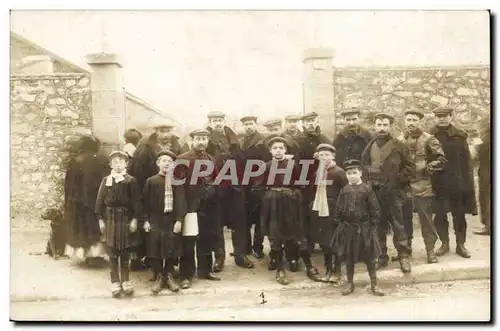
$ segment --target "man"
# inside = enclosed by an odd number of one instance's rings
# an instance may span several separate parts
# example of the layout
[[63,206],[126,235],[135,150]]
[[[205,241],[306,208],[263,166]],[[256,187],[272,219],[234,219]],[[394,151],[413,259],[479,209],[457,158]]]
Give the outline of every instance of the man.
[[[304,138],[299,140],[300,160],[315,160],[314,164],[309,166],[307,178],[310,182],[314,180],[314,175],[318,167],[319,163],[316,159],[316,150],[319,145],[323,143],[328,144],[332,144],[331,140],[321,133],[321,131],[318,120],[319,115],[315,112],[304,114],[301,119],[303,123],[303,134]],[[309,252],[312,253],[314,249],[315,244],[312,240],[311,235],[312,230],[309,225],[310,221],[309,214],[306,214],[304,228],[306,231],[306,237],[308,241],[309,248]],[[307,208],[314,199],[314,193],[313,186],[309,185],[304,191],[303,197],[304,199],[304,208]]]
[[[263,237],[261,232],[260,219],[260,203],[259,195],[252,192],[252,184],[245,185],[247,222],[248,230],[246,238],[247,240],[247,248],[246,254],[251,254],[252,250],[257,259],[261,259],[264,257],[263,248]],[[245,129],[245,133],[240,142],[243,155],[245,161],[252,160],[263,160],[269,152],[265,145],[259,143],[265,138],[261,133],[257,131],[257,117],[253,116],[246,116],[240,119]],[[251,228],[254,223],[254,230],[253,245],[252,243]]]
[[333,143],[337,151],[336,154],[336,160],[337,164],[342,165],[347,160],[352,159],[361,160],[361,155],[367,145],[373,138],[370,132],[359,124],[360,120],[360,110],[355,108],[354,108],[341,112],[341,116],[344,120],[346,126],[335,136]]
[[299,146],[300,146],[305,137],[301,131],[300,131],[298,126],[300,121],[300,117],[295,115],[290,115],[285,117],[285,130],[282,135],[285,139],[289,140],[290,149],[287,153],[293,155],[298,159],[300,158],[301,154]]
[[393,242],[398,254],[401,269],[404,274],[412,271],[409,260],[409,247],[403,224],[402,213],[404,190],[409,184],[415,175],[415,164],[410,156],[408,147],[402,142],[392,137],[391,132],[394,119],[391,115],[384,113],[375,115],[375,127],[376,137],[367,146],[362,154],[362,164],[366,167],[368,180],[377,196],[381,209],[381,221],[378,230],[379,239],[382,251],[378,264],[378,268],[386,267],[388,263],[387,246],[387,232],[390,224],[393,231]]
[[[138,184],[141,192],[148,178],[158,173],[158,167],[156,163],[158,153],[165,151],[170,151],[177,155],[182,154],[182,149],[178,138],[174,133],[175,125],[167,119],[156,124],[154,128],[155,131],[150,135],[141,139],[133,156],[129,162],[127,168],[127,173],[136,178]],[[141,244],[131,256],[131,269],[135,270],[146,267],[141,264],[145,257],[146,252],[145,241],[145,235],[142,225],[138,226],[143,244]],[[156,275],[153,275],[152,281],[156,280]]]
[[[217,188],[220,206],[231,206],[231,208],[220,208],[222,221],[216,246],[216,260],[214,268],[215,273],[223,270],[225,259],[225,248],[223,230],[224,225],[231,229],[231,233],[234,251],[235,264],[244,268],[253,268],[254,264],[250,261],[246,255],[247,235],[247,228],[244,191],[242,185],[234,185],[229,181],[222,181]],[[216,111],[208,113],[209,126],[207,129],[210,134],[207,152],[215,158],[218,169],[222,169],[227,160],[235,160],[238,170],[238,179],[240,182],[243,175],[244,165],[244,161],[237,136],[232,129],[225,125],[225,114],[221,112]]]
[[491,217],[491,144],[490,127],[488,122],[488,126],[485,128],[481,138],[482,142],[479,146],[478,149],[477,157],[479,165],[478,173],[479,181],[479,197],[481,220],[484,228],[474,233],[481,235],[490,235]]
[[196,160],[204,160],[215,164],[217,160],[206,152],[209,141],[210,132],[204,129],[199,129],[191,131],[190,135],[193,140],[191,150],[178,156],[178,160],[188,160],[187,168],[179,162],[175,173],[177,178],[185,179],[186,194],[187,214],[197,215],[198,227],[198,236],[191,233],[188,234],[183,228],[182,246],[183,252],[180,259],[179,272],[181,283],[181,288],[186,289],[190,287],[196,270],[195,257],[195,244],[196,246],[196,259],[198,263],[197,273],[199,278],[217,281],[222,280],[219,276],[213,273],[214,269],[213,263],[214,261],[212,254],[216,252],[221,226],[219,216],[219,210],[220,206],[217,196],[216,189],[213,183],[218,170],[216,165],[214,171],[200,178],[195,182],[191,184],[191,179],[195,171],[202,173],[205,169],[203,166],[195,167]]
[[281,119],[272,119],[263,123],[263,126],[267,129],[268,133],[280,133],[282,130],[282,123]]
[[[421,130],[421,122],[424,117],[423,113],[417,110],[411,110],[405,111],[405,122],[406,132],[402,133],[399,139],[403,141],[409,148],[411,159],[415,162],[416,168],[416,176],[410,183],[414,207],[419,217],[422,235],[427,253],[427,263],[438,263],[434,249],[438,236],[435,226],[432,219],[432,204],[434,192],[432,185],[431,177],[438,172],[443,170],[446,160],[441,146],[438,140],[432,135]],[[412,211],[408,216],[412,218]],[[408,241],[411,249],[410,238]]]
[[453,223],[456,239],[456,253],[463,258],[470,258],[470,254],[465,247],[467,226],[466,221],[465,214],[477,215],[477,210],[471,157],[469,147],[467,141],[467,135],[464,131],[457,128],[451,124],[453,108],[439,107],[433,110],[436,117],[436,125],[430,131],[440,142],[448,161],[444,167],[443,171],[435,175],[436,189],[436,193],[435,216],[434,221],[442,246],[435,252],[439,256],[448,253],[450,249],[449,242],[449,225],[447,214],[450,210],[453,217]]

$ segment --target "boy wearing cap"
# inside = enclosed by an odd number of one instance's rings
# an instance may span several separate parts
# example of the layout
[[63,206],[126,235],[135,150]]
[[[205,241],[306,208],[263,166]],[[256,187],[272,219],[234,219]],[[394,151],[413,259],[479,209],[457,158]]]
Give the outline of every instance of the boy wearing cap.
[[300,175],[300,170],[297,166],[295,160],[286,158],[287,140],[282,137],[274,137],[269,142],[269,147],[273,159],[267,163],[265,172],[256,180],[256,184],[267,188],[262,200],[261,213],[261,223],[263,234],[268,237],[271,249],[270,254],[269,270],[277,269],[276,279],[278,283],[286,286],[289,282],[284,270],[283,255],[284,245],[289,241],[301,246],[301,255],[306,265],[308,277],[316,281],[318,272],[313,266],[305,244],[302,217],[304,213],[301,193],[295,184]]
[[159,169],[158,174],[147,179],[143,192],[144,210],[145,220],[143,228],[147,234],[146,247],[147,256],[152,265],[154,273],[157,277],[156,281],[152,288],[153,295],[159,293],[165,284],[171,291],[176,292],[180,288],[172,274],[174,270],[174,265],[181,254],[181,237],[182,223],[186,214],[186,197],[183,185],[172,185],[174,165],[176,158],[175,154],[169,151],[163,151],[158,154],[157,164]]
[[[134,157],[128,162],[127,172],[136,178],[139,188],[143,190],[145,183],[148,178],[157,174],[158,168],[156,163],[158,152],[169,150],[176,155],[180,154],[182,150],[178,137],[174,133],[175,125],[169,120],[162,119],[154,124],[154,132],[150,135],[141,139],[134,154]],[[142,263],[146,254],[146,249],[145,244],[146,238],[143,229],[139,229],[142,239],[141,245],[135,249],[131,264],[132,270],[140,269],[145,267]]]
[[314,189],[315,198],[310,207],[312,211],[311,221],[312,237],[314,241],[319,243],[323,251],[326,274],[321,280],[325,282],[338,283],[340,280],[341,266],[339,261],[335,258],[335,267],[333,270],[333,255],[329,244],[335,230],[336,224],[333,217],[338,196],[341,190],[348,182],[345,171],[337,165],[335,159],[336,151],[334,146],[327,144],[320,144],[317,149],[320,165],[315,175],[315,180],[312,184]]
[[434,208],[435,214],[434,222],[442,245],[435,253],[439,256],[448,253],[450,249],[448,229],[449,225],[447,213],[451,211],[453,218],[453,225],[456,237],[456,253],[463,258],[470,258],[470,253],[465,247],[467,226],[466,221],[465,214],[477,215],[477,209],[471,156],[467,139],[467,133],[451,124],[453,109],[444,107],[439,107],[433,110],[436,117],[436,126],[432,128],[429,133],[435,136],[439,141],[442,147],[447,160],[443,170],[435,175],[435,187],[436,191]]
[[376,268],[375,263],[381,251],[377,236],[377,229],[380,218],[380,208],[375,194],[370,187],[361,180],[362,171],[360,162],[357,160],[346,160],[343,165],[348,181],[348,185],[341,189],[338,198],[334,215],[335,222],[338,224],[330,244],[334,253],[340,261],[345,262],[348,282],[347,289],[342,292],[342,295],[349,295],[354,291],[355,287],[353,281],[355,264],[359,262],[364,262],[367,267],[371,283],[371,290],[374,295],[383,296],[384,294],[377,286]]
[[379,268],[388,266],[387,243],[387,234],[390,224],[393,231],[393,242],[397,251],[401,269],[404,274],[412,271],[409,259],[410,250],[402,219],[402,211],[405,191],[415,175],[415,162],[411,159],[408,147],[402,142],[391,136],[392,125],[395,118],[385,112],[375,115],[375,124],[376,138],[369,143],[362,154],[362,164],[367,170],[367,178],[379,201],[381,209],[381,222],[378,230],[382,254],[379,259],[378,266]]
[[363,151],[367,145],[373,138],[370,132],[359,124],[360,120],[360,110],[355,108],[342,111],[341,115],[345,123],[345,127],[334,137],[333,145],[336,149],[336,159],[338,164],[342,165],[345,160],[352,159],[360,159]]
[[[437,263],[437,259],[434,249],[435,244],[438,238],[437,232],[432,219],[432,204],[434,193],[434,189],[432,183],[432,176],[440,171],[442,171],[446,163],[446,159],[440,143],[433,135],[422,131],[421,126],[421,121],[424,117],[423,113],[417,110],[409,110],[405,112],[405,123],[406,131],[401,134],[399,138],[402,141],[408,146],[410,152],[410,156],[416,164],[416,176],[410,181],[411,193],[413,197],[413,206],[419,217],[422,235],[427,253],[427,263]],[[408,214],[403,216],[408,218],[407,223],[412,224],[412,213]],[[408,238],[410,249],[411,247],[411,238]]]
[[[129,258],[130,248],[133,247],[137,239],[134,235],[138,226],[137,221],[141,214],[141,195],[137,182],[135,178],[126,173],[126,168],[128,159],[128,155],[124,152],[120,151],[114,151],[109,155],[110,165],[112,169],[110,174],[102,179],[97,196],[95,207],[95,212],[99,220],[99,226],[101,231],[104,235],[110,261],[110,274],[112,286],[112,293],[113,297],[118,297],[122,291],[126,295],[132,295],[134,290],[129,278]],[[118,264],[120,264],[120,272],[118,269]]]

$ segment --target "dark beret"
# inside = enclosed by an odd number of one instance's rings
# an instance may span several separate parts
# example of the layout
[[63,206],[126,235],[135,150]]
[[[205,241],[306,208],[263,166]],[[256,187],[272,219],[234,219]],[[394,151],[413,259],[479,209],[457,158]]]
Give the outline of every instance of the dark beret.
[[318,117],[319,115],[315,112],[311,112],[309,113],[308,113],[302,116],[301,119],[304,120],[313,119]]
[[208,130],[204,129],[196,129],[192,131],[191,130],[190,134],[189,134],[191,138],[194,138],[194,136],[209,136],[210,134],[210,132]]
[[244,117],[243,117],[239,120],[243,123],[247,121],[253,121],[257,122],[257,117],[255,116],[246,116]]
[[436,115],[451,115],[453,113],[453,109],[448,107],[438,107],[434,109],[433,112]]
[[414,110],[413,109],[405,111],[405,115],[412,114],[417,116],[421,119],[423,119],[425,116],[426,115],[422,112],[418,110]]
[[350,159],[345,161],[344,160],[343,166],[344,170],[347,170],[353,168],[362,168],[360,161],[355,159]]
[[284,145],[288,147],[288,143],[286,139],[282,137],[279,136],[271,138],[268,142],[268,146],[271,147],[275,143],[280,142],[284,143]]
[[297,115],[289,115],[285,117],[285,120],[288,121],[300,121],[300,117]]
[[212,118],[225,118],[226,115],[223,113],[219,111],[212,111],[208,113],[207,116],[209,119]]
[[332,153],[336,153],[336,149],[333,145],[324,143],[317,145],[316,151],[319,152],[323,150],[331,151]]
[[169,150],[164,150],[166,151],[162,151],[158,153],[157,158],[158,159],[162,156],[166,155],[172,158],[172,160],[176,161],[176,156],[173,152]]
[[129,158],[128,154],[126,152],[118,150],[114,150],[116,151],[112,151],[109,155],[109,160],[116,157],[120,157],[126,160],[130,159]]
[[395,118],[391,115],[387,113],[379,113],[374,116],[375,121],[377,119],[389,119],[390,123],[392,124],[395,120]]

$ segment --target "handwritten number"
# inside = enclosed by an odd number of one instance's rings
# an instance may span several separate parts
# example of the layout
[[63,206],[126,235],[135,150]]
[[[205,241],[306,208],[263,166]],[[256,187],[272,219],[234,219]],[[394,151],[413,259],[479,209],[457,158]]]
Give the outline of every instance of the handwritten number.
[[263,292],[262,291],[260,295],[259,295],[262,299],[260,303],[260,304],[264,304],[268,302],[265,300],[265,296]]

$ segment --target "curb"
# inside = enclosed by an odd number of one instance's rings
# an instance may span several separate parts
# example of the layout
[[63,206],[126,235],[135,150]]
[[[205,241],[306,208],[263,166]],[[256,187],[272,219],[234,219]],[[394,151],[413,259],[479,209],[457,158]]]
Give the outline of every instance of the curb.
[[[454,262],[420,265],[413,268],[411,273],[407,274],[403,274],[399,269],[383,270],[377,273],[378,283],[381,284],[406,284],[404,285],[423,283],[466,280],[490,279],[490,261],[480,260],[467,261],[466,267],[463,262]],[[237,285],[237,282],[229,284],[221,289],[212,288],[193,288],[176,293],[164,291],[155,296],[161,297],[185,295],[196,295],[230,293],[285,291],[305,289],[325,289],[333,286],[328,284],[312,282],[308,280],[300,280],[302,281],[292,282],[287,286],[283,286],[271,281],[263,287],[243,288]],[[63,301],[98,299],[110,298],[110,294],[106,291],[101,292],[88,295],[77,296],[65,295],[61,296],[41,295],[21,295],[11,294],[10,299],[11,303],[28,302]],[[355,281],[356,285],[368,285],[370,282],[367,272],[355,276]],[[134,298],[147,297],[152,297],[150,290],[142,289],[135,291]]]

